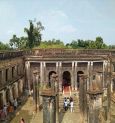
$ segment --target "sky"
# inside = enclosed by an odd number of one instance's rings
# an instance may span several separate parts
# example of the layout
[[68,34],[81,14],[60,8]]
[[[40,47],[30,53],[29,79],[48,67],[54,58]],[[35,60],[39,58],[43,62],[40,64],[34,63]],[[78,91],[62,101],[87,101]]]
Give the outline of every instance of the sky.
[[45,27],[45,29],[42,33],[42,36],[43,40],[48,40],[53,39],[53,38],[62,40],[65,43],[69,43],[73,40],[81,39],[86,40],[90,39],[94,41],[97,36],[101,36],[106,44],[110,45],[114,45],[115,43],[115,0],[0,0],[0,41],[7,43],[9,42],[9,39],[11,39],[13,34],[15,34],[19,37],[22,36],[26,36],[26,34],[24,31],[24,27],[29,27],[29,23],[28,20],[32,20],[36,19],[36,21],[41,21],[43,26]]

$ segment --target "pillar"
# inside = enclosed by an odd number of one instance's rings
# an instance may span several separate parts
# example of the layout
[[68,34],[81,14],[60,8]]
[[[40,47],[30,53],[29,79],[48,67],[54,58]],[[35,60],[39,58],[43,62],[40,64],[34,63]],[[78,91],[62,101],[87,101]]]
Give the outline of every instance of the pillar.
[[106,87],[105,78],[107,70],[106,71],[107,66],[107,62],[105,61],[103,61],[103,88],[105,88]]
[[77,60],[75,63],[75,69],[74,76],[75,78],[74,77],[75,83],[75,90],[77,90]]
[[10,100],[12,103],[14,99],[13,96],[12,87],[9,87],[10,91]]
[[88,78],[87,81],[87,89],[89,89],[90,85],[90,62],[88,60],[87,69]]
[[43,123],[56,123],[56,103],[55,96],[43,96]]
[[15,88],[16,98],[18,98],[18,82],[15,83]]
[[26,61],[25,64],[26,76],[26,87],[30,92],[30,62]]
[[6,101],[6,91],[4,90],[2,91],[3,97],[3,103],[5,106],[7,102]]
[[46,82],[46,62],[43,62],[43,81]]
[[59,70],[58,66],[59,68],[59,63],[57,61],[56,64],[56,72],[58,75],[58,68]]
[[43,62],[40,62],[40,82],[42,86],[44,82],[44,81],[43,68]]
[[62,62],[59,62],[59,90],[62,91]]
[[74,89],[75,86],[74,85],[75,82],[74,81],[74,61],[72,61],[72,69],[71,82],[71,86],[73,91]]
[[92,84],[93,78],[93,62],[91,60],[90,69],[90,84]]
[[87,121],[87,100],[86,96],[87,90],[87,76],[83,75],[80,75],[80,81],[79,94],[79,99],[80,109],[83,120],[84,123],[88,122]]

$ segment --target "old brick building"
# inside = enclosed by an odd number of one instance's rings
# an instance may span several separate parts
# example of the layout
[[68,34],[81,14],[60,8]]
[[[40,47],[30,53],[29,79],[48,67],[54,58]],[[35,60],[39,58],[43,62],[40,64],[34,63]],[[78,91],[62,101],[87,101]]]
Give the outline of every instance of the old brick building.
[[[33,89],[33,74],[35,70],[37,70],[39,74],[39,79],[41,84],[48,83],[49,83],[50,86],[50,77],[53,73],[57,73],[59,77],[59,92],[63,92],[65,86],[69,86],[71,90],[71,91],[75,91],[79,90],[79,83],[80,85],[79,78],[79,74],[87,74],[88,76],[87,83],[90,85],[93,79],[94,80],[99,73],[99,80],[101,76],[102,81],[101,84],[103,88],[106,86],[106,73],[111,71],[111,75],[115,70],[115,51],[113,50],[81,50],[61,49],[35,49],[37,50],[30,51],[26,51],[6,52],[1,52],[0,55],[0,106],[4,106],[2,105],[5,104],[9,101],[11,101],[15,98],[16,98],[20,97],[23,93],[25,89],[29,90]],[[112,91],[114,91],[114,82],[112,79]],[[112,66],[110,66],[110,63],[112,63]]]

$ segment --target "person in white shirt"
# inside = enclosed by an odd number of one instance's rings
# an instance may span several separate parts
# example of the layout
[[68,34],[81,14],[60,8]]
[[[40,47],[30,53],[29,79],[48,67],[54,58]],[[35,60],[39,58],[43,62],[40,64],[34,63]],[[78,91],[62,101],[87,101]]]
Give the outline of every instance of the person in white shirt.
[[73,101],[71,101],[70,104],[71,112],[73,112]]
[[65,112],[67,109],[67,105],[68,107],[67,102],[67,100],[64,101],[64,106]]
[[14,101],[14,110],[16,110],[18,105],[16,98]]

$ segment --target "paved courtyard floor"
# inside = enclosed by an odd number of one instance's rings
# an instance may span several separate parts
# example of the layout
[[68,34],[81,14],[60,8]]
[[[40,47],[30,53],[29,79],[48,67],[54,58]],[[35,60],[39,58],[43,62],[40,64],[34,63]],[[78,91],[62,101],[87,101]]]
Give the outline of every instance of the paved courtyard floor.
[[[32,98],[30,98],[32,97],[28,98],[27,102],[21,107],[19,111],[16,112],[15,116],[10,123],[15,123],[19,123],[19,122],[22,116],[25,120],[26,122],[27,123],[43,123],[43,112],[41,111],[37,113],[35,113],[34,109],[36,108],[34,107]],[[75,110],[75,111],[71,113],[70,110],[69,110],[65,112],[62,108],[62,112],[61,110],[59,114],[60,119],[60,123],[82,123],[82,118],[79,112],[79,110]],[[112,109],[111,123],[115,123],[115,104],[112,104],[112,108],[113,110]],[[1,122],[4,123],[8,123],[10,122]]]

